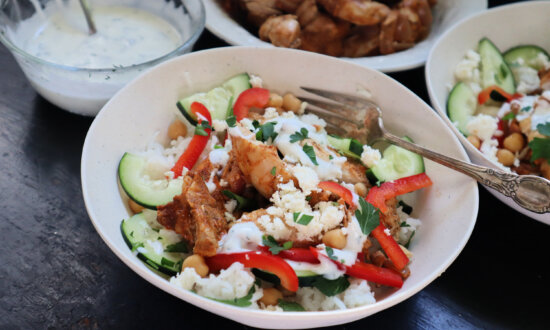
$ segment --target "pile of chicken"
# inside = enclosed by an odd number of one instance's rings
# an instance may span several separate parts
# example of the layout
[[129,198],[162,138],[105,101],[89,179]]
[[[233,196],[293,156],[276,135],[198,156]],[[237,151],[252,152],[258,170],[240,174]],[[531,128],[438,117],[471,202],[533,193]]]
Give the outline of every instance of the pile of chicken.
[[[237,127],[243,134],[228,134],[232,145],[228,161],[224,166],[213,164],[207,155],[184,176],[182,194],[174,198],[172,202],[158,208],[157,221],[164,226],[180,234],[191,245],[194,254],[204,257],[213,256],[217,253],[220,240],[234,223],[241,221],[253,221],[260,229],[264,229],[258,219],[267,214],[266,209],[269,205],[269,200],[278,189],[278,185],[293,181],[294,186],[300,187],[299,181],[289,170],[289,165],[280,156],[276,147],[254,139],[242,137],[252,133],[244,126],[237,122]],[[356,206],[349,206],[338,196],[328,191],[319,190],[311,192],[308,202],[312,207],[321,202],[338,202],[345,210],[346,215],[340,224],[323,232],[320,236],[301,241],[297,239],[297,232],[290,238],[296,247],[314,246],[323,242],[323,235],[329,231],[345,227],[355,212]],[[362,197],[366,197],[370,185],[365,173],[366,169],[359,161],[349,158],[342,166],[342,180],[354,186],[355,193]],[[236,210],[229,213],[224,204],[230,200],[222,191],[227,190],[252,200],[256,203],[255,209],[248,213]],[[380,215],[380,220],[396,238],[400,229],[400,221],[397,211],[397,199],[387,200],[388,212]],[[372,250],[368,239],[363,247],[364,256],[373,264],[381,266],[391,263],[381,251]],[[341,155],[334,149],[327,146],[321,146],[311,139],[306,139],[298,143],[312,145],[318,157],[327,161],[332,157]],[[248,117],[262,124],[267,120],[260,114],[252,111]],[[207,182],[215,183],[215,190],[209,189]],[[290,110],[278,107],[279,113]],[[408,268],[403,273],[404,277],[408,272]],[[289,239],[278,242],[283,243]]]
[[223,0],[223,7],[239,21],[244,21],[249,24],[251,29],[257,30],[260,38],[276,46],[300,49],[335,56],[358,57],[389,54],[409,48],[428,35],[432,22],[431,8],[436,4],[437,0],[387,0],[383,1],[359,0]]

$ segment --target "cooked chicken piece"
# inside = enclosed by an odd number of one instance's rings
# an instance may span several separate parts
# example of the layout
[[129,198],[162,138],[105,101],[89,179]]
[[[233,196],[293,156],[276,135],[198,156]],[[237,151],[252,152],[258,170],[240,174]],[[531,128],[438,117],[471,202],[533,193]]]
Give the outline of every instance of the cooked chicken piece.
[[325,14],[319,13],[315,19],[302,29],[302,44],[300,48],[303,50],[312,51],[334,56],[341,56],[343,53],[343,37],[349,32],[350,24],[341,20],[334,19]]
[[387,6],[381,3],[368,0],[318,0],[320,5],[322,5],[331,15],[358,25],[374,25],[379,23],[384,20],[387,15],[389,14],[390,10]]
[[419,32],[421,25],[420,19],[418,15],[413,11],[409,8],[400,8],[398,11],[398,19],[395,34],[395,42],[402,44],[413,44],[417,40],[419,36]]
[[366,172],[367,168],[360,163],[349,159],[342,166],[342,181],[353,184],[359,183],[363,183],[368,187],[370,187],[370,184],[366,176]]
[[379,37],[380,29],[378,25],[374,25],[372,26],[359,26],[354,28],[350,34],[351,35],[344,40],[344,56],[349,57],[361,57],[371,55],[376,52],[379,46]]
[[224,168],[220,177],[220,181],[228,182],[226,186],[223,186],[220,188],[229,190],[241,196],[245,190],[246,186],[246,180],[244,175],[240,169],[235,155],[235,153],[232,149],[229,153],[229,159],[227,163]]
[[276,0],[275,7],[286,13],[294,13],[303,0]]
[[381,26],[381,31],[379,35],[379,41],[380,39],[379,48],[381,54],[389,54],[395,52],[394,43],[394,39],[397,25],[398,15],[398,11],[392,10],[388,15],[382,23]]
[[158,207],[157,221],[168,229],[172,229],[182,236],[193,248],[193,252],[202,256],[212,256],[216,254],[219,239],[227,230],[227,223],[224,216],[225,209],[222,203],[211,196],[207,187],[200,175],[195,175],[193,179],[189,175],[184,178],[183,190],[182,194],[175,197],[173,201],[165,205]]
[[301,26],[304,27],[311,23],[318,16],[319,12],[317,5],[315,0],[303,0],[296,10],[296,15]]
[[[247,139],[232,134],[231,139],[237,162],[247,182],[251,183],[265,198],[269,199],[277,189],[277,184],[289,182],[293,178],[287,169],[285,163],[278,157],[277,149],[273,146],[269,146],[257,141]],[[274,167],[276,175],[271,174]]]
[[430,5],[427,0],[404,0],[399,4],[399,8],[408,8],[418,15],[420,22],[418,29],[418,38],[415,40],[419,40],[424,38],[428,35],[433,19],[431,10]]
[[275,46],[291,48],[297,48],[301,45],[300,35],[301,33],[300,26],[295,15],[282,15],[268,18],[261,26],[259,31],[259,35],[262,40],[271,42]]
[[267,19],[272,16],[277,16],[283,13],[277,8],[276,3],[277,0],[237,0],[240,4],[243,9],[247,14],[247,20],[252,24],[259,27]]
[[380,219],[383,224],[390,230],[392,236],[397,239],[397,235],[400,229],[400,219],[397,213],[397,198],[392,198],[385,202],[388,208],[388,212],[384,214],[380,213]]

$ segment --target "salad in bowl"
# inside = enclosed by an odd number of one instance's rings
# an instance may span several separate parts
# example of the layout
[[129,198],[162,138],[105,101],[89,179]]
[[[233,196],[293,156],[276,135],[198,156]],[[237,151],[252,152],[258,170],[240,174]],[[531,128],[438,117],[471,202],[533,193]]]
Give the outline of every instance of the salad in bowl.
[[[253,327],[269,327],[276,322],[278,328],[307,328],[340,324],[369,316],[409,298],[443,273],[462,250],[475,224],[478,202],[477,183],[451,170],[394,147],[368,148],[346,136],[333,137],[322,119],[311,115],[299,96],[306,96],[300,86],[341,91],[369,98],[383,109],[385,126],[395,134],[463,160],[468,158],[455,137],[432,110],[405,87],[379,72],[329,57],[281,48],[230,47],[193,53],[159,65],[128,85],[103,108],[90,127],[82,153],[82,189],[88,213],[100,236],[116,255],[137,274],[164,291],[205,310]],[[431,131],[421,129],[427,123]]]
[[171,277],[169,283],[208,298],[241,307],[277,311],[309,311],[345,309],[375,303],[375,291],[399,289],[410,274],[408,265],[413,255],[408,248],[421,221],[410,216],[412,209],[399,196],[433,185],[424,169],[424,161],[420,156],[395,146],[388,146],[383,153],[353,139],[327,134],[325,121],[313,114],[303,113],[307,105],[290,92],[282,95],[262,87],[261,78],[243,72],[210,90],[187,96],[177,102],[177,107],[185,119],[175,118],[166,131],[169,141],[167,147],[154,142],[141,151],[127,152],[122,156],[118,170],[120,184],[128,197],[129,206],[136,214],[121,223],[121,232],[130,249],[150,267]]

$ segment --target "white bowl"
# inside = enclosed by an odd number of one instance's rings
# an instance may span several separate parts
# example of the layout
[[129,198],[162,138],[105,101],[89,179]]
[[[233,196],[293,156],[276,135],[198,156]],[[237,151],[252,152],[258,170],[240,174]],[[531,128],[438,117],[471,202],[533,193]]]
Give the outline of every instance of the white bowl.
[[[536,44],[550,51],[550,39],[546,32],[550,30],[550,1],[531,1],[494,8],[466,19],[457,24],[448,31],[437,41],[429,55],[425,71],[426,81],[431,103],[443,118],[447,126],[451,128],[466,149],[472,161],[477,164],[494,168],[498,168],[463,136],[447,117],[446,103],[449,92],[448,86],[454,84],[453,72],[458,62],[464,57],[467,50],[475,49],[479,40],[483,37],[487,37],[491,40],[503,51],[511,47],[523,44]],[[525,210],[519,206],[511,199],[493,190],[488,188],[491,193],[506,204],[519,212],[544,223],[550,224],[550,214],[539,214]],[[510,24],[510,22],[528,22],[528,24]]]
[[[422,66],[426,61],[427,57],[432,45],[441,34],[455,23],[463,18],[486,9],[487,7],[487,0],[439,0],[433,11],[434,18],[432,28],[428,38],[420,42],[413,47],[407,50],[388,55],[357,58],[341,58],[354,63],[385,72],[390,72],[401,71]],[[208,30],[231,45],[246,46],[269,47],[274,47],[274,46],[257,38],[256,35],[249,32],[229,16],[220,5],[220,0],[203,0],[206,12],[206,26]]]
[[124,151],[143,148],[157,130],[164,134],[176,111],[175,103],[181,97],[213,87],[231,76],[244,72],[260,75],[268,88],[280,91],[290,91],[300,94],[299,86],[307,86],[347,92],[367,89],[372,93],[374,101],[382,107],[388,128],[397,134],[410,136],[418,143],[463,160],[468,159],[458,140],[429,106],[399,83],[379,72],[326,56],[281,48],[230,47],[192,53],[166,62],[137,78],[113,97],[94,120],[87,135],[83,150],[81,169],[83,195],[90,218],[102,238],[118,257],[143,278],[167,292],[201,308],[244,324],[257,327],[306,328],[331,325],[354,321],[392,306],[416,293],[442,274],[463,248],[473,229],[478,209],[478,192],[476,183],[467,177],[426,160],[426,170],[434,182],[433,186],[418,193],[414,205],[414,216],[423,219],[423,225],[411,247],[415,255],[411,268],[411,275],[400,290],[372,305],[340,311],[324,312],[271,312],[238,308],[217,302],[175,287],[148,268],[128,249],[120,233],[120,221],[130,217],[117,183],[117,165]]

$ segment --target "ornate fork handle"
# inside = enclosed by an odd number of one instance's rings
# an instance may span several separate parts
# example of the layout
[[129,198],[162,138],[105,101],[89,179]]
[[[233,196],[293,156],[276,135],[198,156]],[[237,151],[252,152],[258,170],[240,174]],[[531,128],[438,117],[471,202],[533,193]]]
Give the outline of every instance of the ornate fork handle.
[[550,212],[550,181],[538,176],[530,175],[519,175],[496,169],[489,168],[468,163],[434,152],[404,140],[385,131],[384,130],[383,136],[387,141],[408,150],[465,174],[473,178],[479,182],[494,189],[508,197],[510,197],[519,205],[533,212],[540,213],[545,213]]

